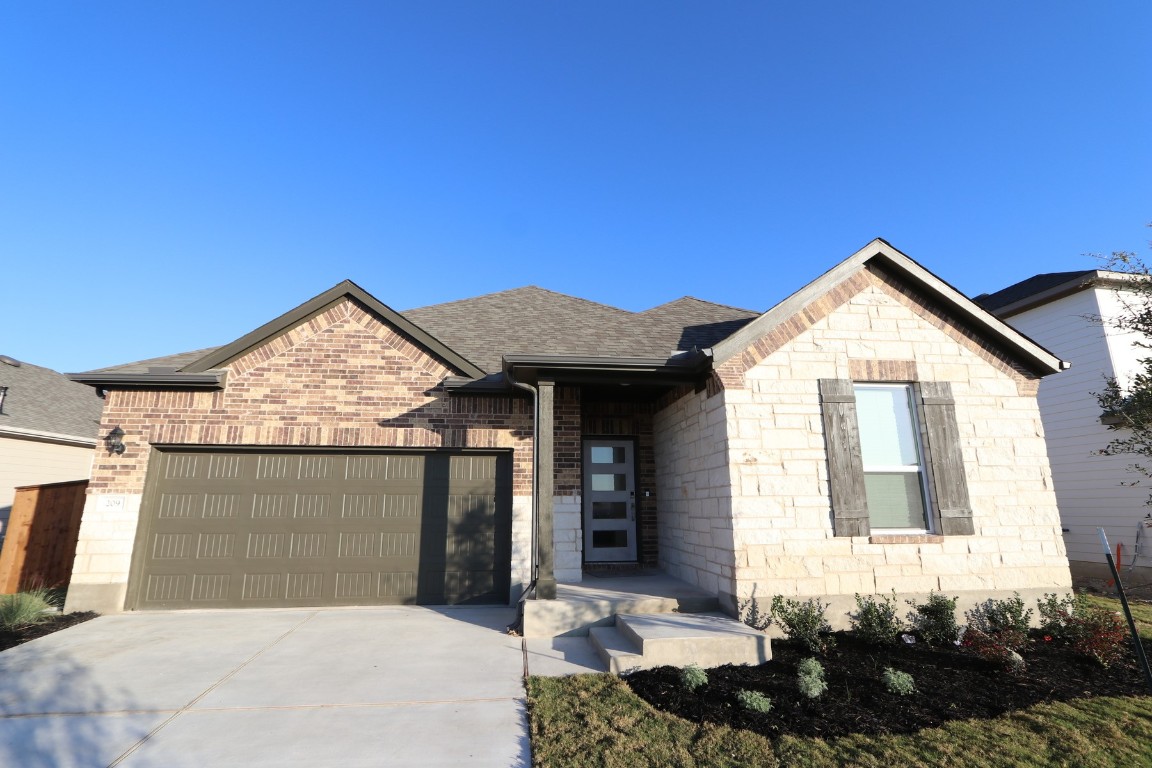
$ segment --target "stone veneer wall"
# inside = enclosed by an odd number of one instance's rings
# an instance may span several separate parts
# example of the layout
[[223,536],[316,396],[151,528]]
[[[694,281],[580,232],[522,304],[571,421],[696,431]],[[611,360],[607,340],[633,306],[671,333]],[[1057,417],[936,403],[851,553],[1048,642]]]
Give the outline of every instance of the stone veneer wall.
[[660,567],[669,574],[716,594],[735,594],[735,560],[731,508],[731,478],[728,463],[726,411],[723,398],[707,396],[703,392],[684,396],[655,414],[653,427],[658,506],[657,521]]
[[[960,594],[968,602],[992,593],[1062,591],[1071,585],[1036,397],[1036,381],[1021,374],[997,353],[955,328],[916,296],[879,273],[863,271],[799,314],[803,318],[759,341],[746,353],[720,367],[708,392],[685,395],[656,415],[661,495],[661,562],[671,573],[721,593],[731,609],[737,600],[785,595],[834,597],[834,612],[850,609],[854,593],[924,594],[933,589]],[[835,537],[832,533],[828,479],[818,378],[875,379],[883,369],[914,372],[920,380],[951,381],[976,533],[973,537]]]
[[154,444],[244,446],[510,449],[513,454],[513,501],[512,598],[530,576],[532,417],[532,401],[527,397],[448,396],[439,385],[452,371],[353,301],[341,302],[229,364],[225,389],[218,391],[109,390],[99,433],[117,426],[124,430],[125,454],[116,457],[97,447],[68,598],[68,610],[95,610],[108,613],[122,610],[147,469]]

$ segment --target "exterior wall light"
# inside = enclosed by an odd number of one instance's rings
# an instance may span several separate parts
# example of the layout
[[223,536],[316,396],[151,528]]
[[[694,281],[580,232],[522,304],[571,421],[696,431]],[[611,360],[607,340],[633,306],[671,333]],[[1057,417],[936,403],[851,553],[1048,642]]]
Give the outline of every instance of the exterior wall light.
[[123,440],[125,432],[118,426],[111,430],[104,439],[107,449],[110,454],[120,455],[124,453],[125,447]]

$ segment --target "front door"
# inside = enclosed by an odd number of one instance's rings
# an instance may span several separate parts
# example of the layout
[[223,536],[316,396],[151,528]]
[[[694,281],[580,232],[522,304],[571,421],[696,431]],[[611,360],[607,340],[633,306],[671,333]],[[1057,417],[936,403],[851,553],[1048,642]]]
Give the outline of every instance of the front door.
[[634,443],[630,440],[585,440],[583,451],[584,554],[586,562],[636,562],[636,514],[634,452]]

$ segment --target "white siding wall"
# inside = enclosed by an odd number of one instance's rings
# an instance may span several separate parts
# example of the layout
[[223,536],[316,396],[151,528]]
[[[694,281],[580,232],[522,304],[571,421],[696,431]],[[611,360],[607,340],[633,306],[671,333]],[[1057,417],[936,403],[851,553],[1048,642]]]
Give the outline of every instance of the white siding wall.
[[47,443],[31,440],[6,438],[0,437],[0,539],[4,537],[16,487],[88,479],[94,454],[93,447],[79,447]]
[[[1145,505],[1152,487],[1133,488],[1123,485],[1141,477],[1127,470],[1135,457],[1112,457],[1095,455],[1114,435],[1099,422],[1100,408],[1092,393],[1100,391],[1107,374],[1123,379],[1131,375],[1143,353],[1131,345],[1136,336],[1106,328],[1088,318],[1092,316],[1115,316],[1121,305],[1112,289],[1093,287],[1009,318],[1007,322],[1073,365],[1070,369],[1041,381],[1039,399],[1055,485],[1069,560],[1098,563],[1106,562],[1095,530],[1101,525],[1106,531],[1113,549],[1121,541],[1124,546],[1124,566],[1129,565],[1139,521],[1150,511]],[[1152,558],[1142,558],[1137,565],[1152,566]],[[1152,541],[1146,548],[1152,554]]]

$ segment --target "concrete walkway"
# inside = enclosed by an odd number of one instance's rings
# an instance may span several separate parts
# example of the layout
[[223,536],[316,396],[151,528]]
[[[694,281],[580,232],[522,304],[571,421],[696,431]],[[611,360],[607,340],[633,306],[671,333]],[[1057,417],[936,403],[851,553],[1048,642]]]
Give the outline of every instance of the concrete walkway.
[[111,767],[144,768],[341,766],[529,766],[530,760],[522,680],[524,660],[520,638],[503,634],[514,613],[510,608],[401,608],[375,608],[149,613],[102,617],[0,653],[0,765],[27,768]]

